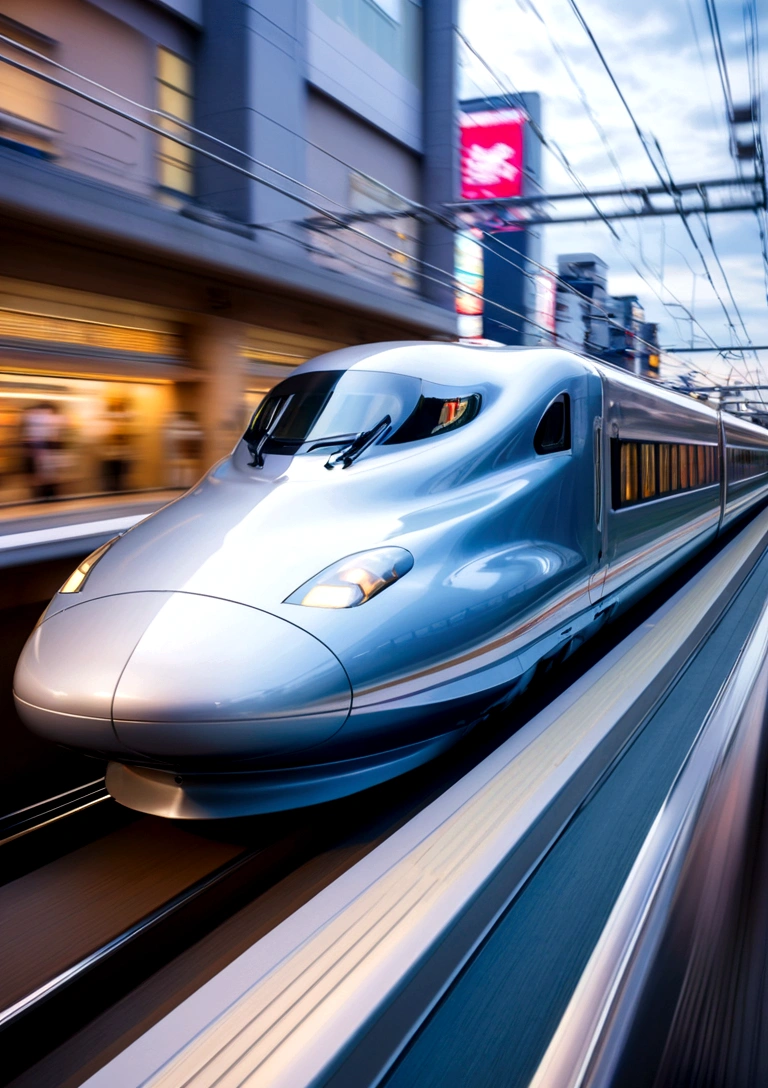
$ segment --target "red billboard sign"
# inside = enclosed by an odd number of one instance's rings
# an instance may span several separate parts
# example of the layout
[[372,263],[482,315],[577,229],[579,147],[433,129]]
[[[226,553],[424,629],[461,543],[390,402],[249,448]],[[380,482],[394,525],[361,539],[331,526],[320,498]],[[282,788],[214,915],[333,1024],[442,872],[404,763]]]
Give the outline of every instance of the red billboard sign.
[[523,137],[526,114],[520,109],[509,108],[488,110],[461,114],[461,187],[463,200],[501,199],[522,195]]

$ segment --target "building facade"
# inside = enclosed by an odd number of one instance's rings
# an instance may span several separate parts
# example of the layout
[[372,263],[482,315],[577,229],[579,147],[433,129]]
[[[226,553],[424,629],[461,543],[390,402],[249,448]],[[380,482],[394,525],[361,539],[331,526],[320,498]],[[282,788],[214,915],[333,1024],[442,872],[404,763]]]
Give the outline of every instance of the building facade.
[[482,261],[483,300],[481,311],[473,310],[469,295],[464,315],[475,318],[478,330],[471,335],[505,344],[532,346],[542,341],[535,315],[537,311],[541,254],[541,234],[539,229],[525,225],[513,208],[504,205],[505,197],[528,197],[542,191],[541,143],[537,133],[541,128],[541,100],[537,92],[462,100],[461,104],[462,172],[462,199],[487,201],[469,216],[474,234],[481,240],[482,246],[477,259]]
[[569,349],[592,355],[604,355],[608,349],[610,336],[607,278],[608,266],[602,259],[591,253],[576,253],[558,256],[558,277],[556,303],[556,331],[558,344]]
[[[230,449],[247,417],[267,390],[307,357],[341,346],[383,339],[454,337],[453,234],[417,209],[456,198],[458,173],[455,42],[456,0],[250,0],[0,0],[0,451],[0,502],[107,490],[188,485],[198,471]],[[42,470],[33,468],[42,442],[53,450]]]

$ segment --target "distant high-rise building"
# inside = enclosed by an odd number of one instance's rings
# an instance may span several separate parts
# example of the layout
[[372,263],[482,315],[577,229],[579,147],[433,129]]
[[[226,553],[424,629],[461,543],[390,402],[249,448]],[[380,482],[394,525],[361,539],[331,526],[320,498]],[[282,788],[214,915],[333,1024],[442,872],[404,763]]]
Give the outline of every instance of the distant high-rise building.
[[562,254],[558,259],[558,276],[556,310],[556,336],[558,344],[580,352],[596,355],[603,355],[609,346],[609,334],[606,314],[607,296],[606,281],[608,266],[602,259],[591,253]]
[[659,379],[659,355],[660,354],[658,333],[658,324],[651,322],[642,322],[640,329],[639,355],[640,365],[639,373],[645,377]]
[[635,374],[641,374],[640,342],[643,338],[641,329],[644,322],[644,310],[636,295],[610,297],[608,308],[613,320],[610,326],[609,350],[606,357],[611,362]]
[[[464,237],[458,240],[456,278],[460,284],[457,301],[461,327],[470,335],[512,345],[534,345],[541,341],[536,315],[542,291],[536,275],[541,258],[541,230],[527,226],[504,202],[508,199],[541,191],[541,143],[535,131],[541,123],[541,102],[538,93],[467,99],[460,103],[461,175],[461,197],[467,201],[499,201],[491,206],[480,206],[472,217],[472,234],[481,241],[482,270]],[[465,289],[482,275],[483,305]]]

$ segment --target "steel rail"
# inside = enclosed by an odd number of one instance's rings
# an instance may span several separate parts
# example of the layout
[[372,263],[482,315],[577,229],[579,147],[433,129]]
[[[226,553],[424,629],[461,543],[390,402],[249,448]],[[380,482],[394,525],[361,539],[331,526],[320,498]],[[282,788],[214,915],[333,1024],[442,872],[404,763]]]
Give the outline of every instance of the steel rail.
[[637,859],[567,1009],[531,1083],[531,1088],[603,1088],[622,1083],[631,1066],[635,1083],[691,1083],[683,1070],[668,1067],[688,1061],[694,1048],[701,1083],[758,1083],[757,1079],[729,1081],[724,1071],[734,1060],[734,1040],[751,1010],[739,1011],[731,1004],[738,956],[729,957],[728,941],[733,939],[743,899],[745,872],[750,863],[750,833],[760,809],[766,768],[765,731],[768,708],[768,603],[707,717]]
[[262,848],[258,847],[244,852],[222,865],[128,927],[98,948],[53,976],[33,991],[12,1004],[0,1010],[0,1033],[22,1017],[122,948],[230,876],[245,865],[261,852]]
[[102,777],[0,817],[0,848],[32,832],[52,824],[109,799]]

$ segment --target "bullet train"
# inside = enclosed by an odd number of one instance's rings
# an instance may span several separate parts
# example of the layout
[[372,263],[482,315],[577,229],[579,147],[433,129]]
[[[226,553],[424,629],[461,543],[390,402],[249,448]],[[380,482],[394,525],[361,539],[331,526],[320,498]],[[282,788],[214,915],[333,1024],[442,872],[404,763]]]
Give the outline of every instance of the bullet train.
[[107,760],[106,787],[119,802],[140,811],[178,818],[224,817],[299,807],[353,793],[413,768],[438,754],[524,690],[538,669],[557,663],[597,629],[768,495],[768,431],[608,366],[556,349],[495,348],[421,342],[371,345],[334,351],[302,365],[267,395],[235,449],[186,494],[96,551],[72,573],[41,617],[19,660],[13,685],[18,713],[34,733]]

